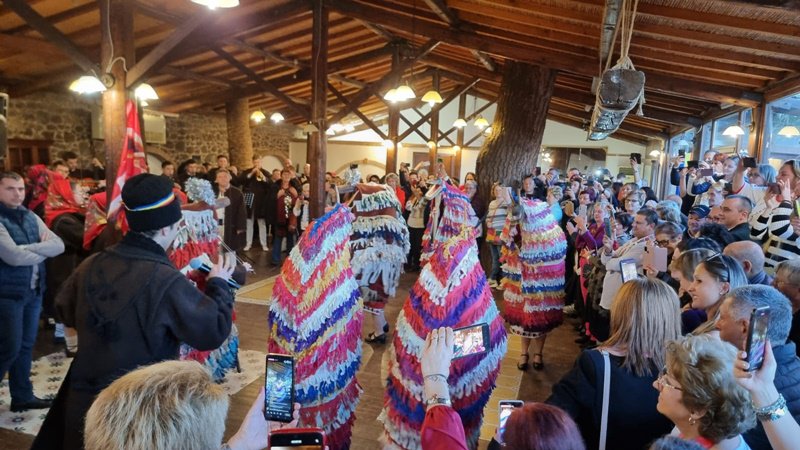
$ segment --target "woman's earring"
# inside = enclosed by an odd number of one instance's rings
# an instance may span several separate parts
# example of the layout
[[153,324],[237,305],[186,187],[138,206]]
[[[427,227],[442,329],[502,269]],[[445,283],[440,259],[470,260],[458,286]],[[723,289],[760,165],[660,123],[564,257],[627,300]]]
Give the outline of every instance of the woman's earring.
[[697,418],[695,418],[693,413],[691,413],[689,419],[689,424],[693,426],[694,425],[697,423]]

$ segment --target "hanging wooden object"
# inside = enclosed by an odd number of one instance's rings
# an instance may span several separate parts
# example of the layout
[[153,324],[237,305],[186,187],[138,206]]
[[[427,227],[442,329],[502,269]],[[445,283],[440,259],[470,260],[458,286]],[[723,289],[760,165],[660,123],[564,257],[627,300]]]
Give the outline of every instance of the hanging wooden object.
[[637,0],[624,0],[620,18],[619,26],[622,30],[621,56],[614,67],[608,68],[613,51],[609,53],[609,57],[605,70],[602,74],[596,95],[596,100],[588,133],[588,140],[601,140],[606,138],[618,129],[627,115],[639,103],[639,109],[637,115],[643,115],[641,107],[644,101],[645,74],[635,69],[628,55],[629,46],[633,31],[633,23],[636,12]]

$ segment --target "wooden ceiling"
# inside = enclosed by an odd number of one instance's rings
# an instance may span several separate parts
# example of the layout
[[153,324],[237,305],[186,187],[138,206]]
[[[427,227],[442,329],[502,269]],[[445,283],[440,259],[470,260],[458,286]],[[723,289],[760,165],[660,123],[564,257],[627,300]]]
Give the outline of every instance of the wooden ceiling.
[[[504,63],[510,59],[548,66],[559,70],[548,118],[582,128],[590,119],[594,96],[591,92],[592,78],[600,73],[605,11],[607,0],[322,0],[329,9],[329,82],[341,96],[329,91],[329,118],[361,92],[385,92],[394,52],[406,59],[433,48],[407,68],[403,76],[419,95],[431,87],[434,70],[440,74],[442,96],[480,79],[469,91],[488,100],[496,98]],[[641,143],[680,128],[699,125],[703,119],[730,105],[753,106],[762,102],[764,92],[774,85],[800,78],[800,11],[794,8],[762,6],[755,1],[639,0],[630,53],[634,66],[646,73],[644,118],[630,114],[614,137]],[[171,112],[223,109],[226,101],[247,97],[252,108],[282,112],[291,122],[302,123],[311,98],[310,70],[312,17],[309,0],[243,0],[237,9],[210,11],[187,0],[131,0],[136,58],[141,61],[165,42],[177,42],[164,57],[141,70],[128,61],[129,77],[149,81],[161,97],[152,107]],[[85,72],[49,34],[5,7],[0,12],[0,81],[14,97],[45,89],[63,88]],[[25,2],[97,66],[100,60],[101,27],[98,0],[34,0]],[[388,107],[378,95],[369,95],[358,110],[367,117],[384,116]]]

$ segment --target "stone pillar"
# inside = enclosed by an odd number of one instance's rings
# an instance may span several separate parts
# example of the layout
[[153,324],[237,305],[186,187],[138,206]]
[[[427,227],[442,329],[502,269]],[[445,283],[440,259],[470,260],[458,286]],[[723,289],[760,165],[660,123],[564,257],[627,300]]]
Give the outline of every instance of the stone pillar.
[[241,170],[252,167],[253,148],[250,124],[250,116],[248,100],[244,97],[243,99],[233,100],[226,103],[226,117],[228,141],[228,151],[230,164]]

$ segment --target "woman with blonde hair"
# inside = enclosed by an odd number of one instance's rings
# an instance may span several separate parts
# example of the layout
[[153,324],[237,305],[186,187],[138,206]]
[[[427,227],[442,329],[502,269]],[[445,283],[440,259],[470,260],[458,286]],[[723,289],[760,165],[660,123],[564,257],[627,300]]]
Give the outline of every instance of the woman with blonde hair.
[[657,409],[674,423],[677,431],[681,438],[698,442],[704,448],[718,450],[750,450],[740,434],[755,426],[755,419],[748,392],[736,383],[732,369],[738,351],[733,346],[707,335],[689,336],[668,343],[666,351],[666,366],[653,386],[659,393]]
[[[579,357],[573,369],[556,384],[547,402],[563,409],[573,417],[580,429],[588,448],[598,448],[602,440],[602,404],[604,398],[608,398],[607,425],[604,448],[624,450],[643,448],[653,440],[669,431],[671,424],[656,412],[657,395],[650,389],[665,361],[665,343],[679,337],[681,329],[678,298],[674,290],[660,280],[640,278],[623,284],[613,301],[610,313],[611,337],[595,350],[585,350]],[[607,393],[604,384],[607,372],[610,384]]]

